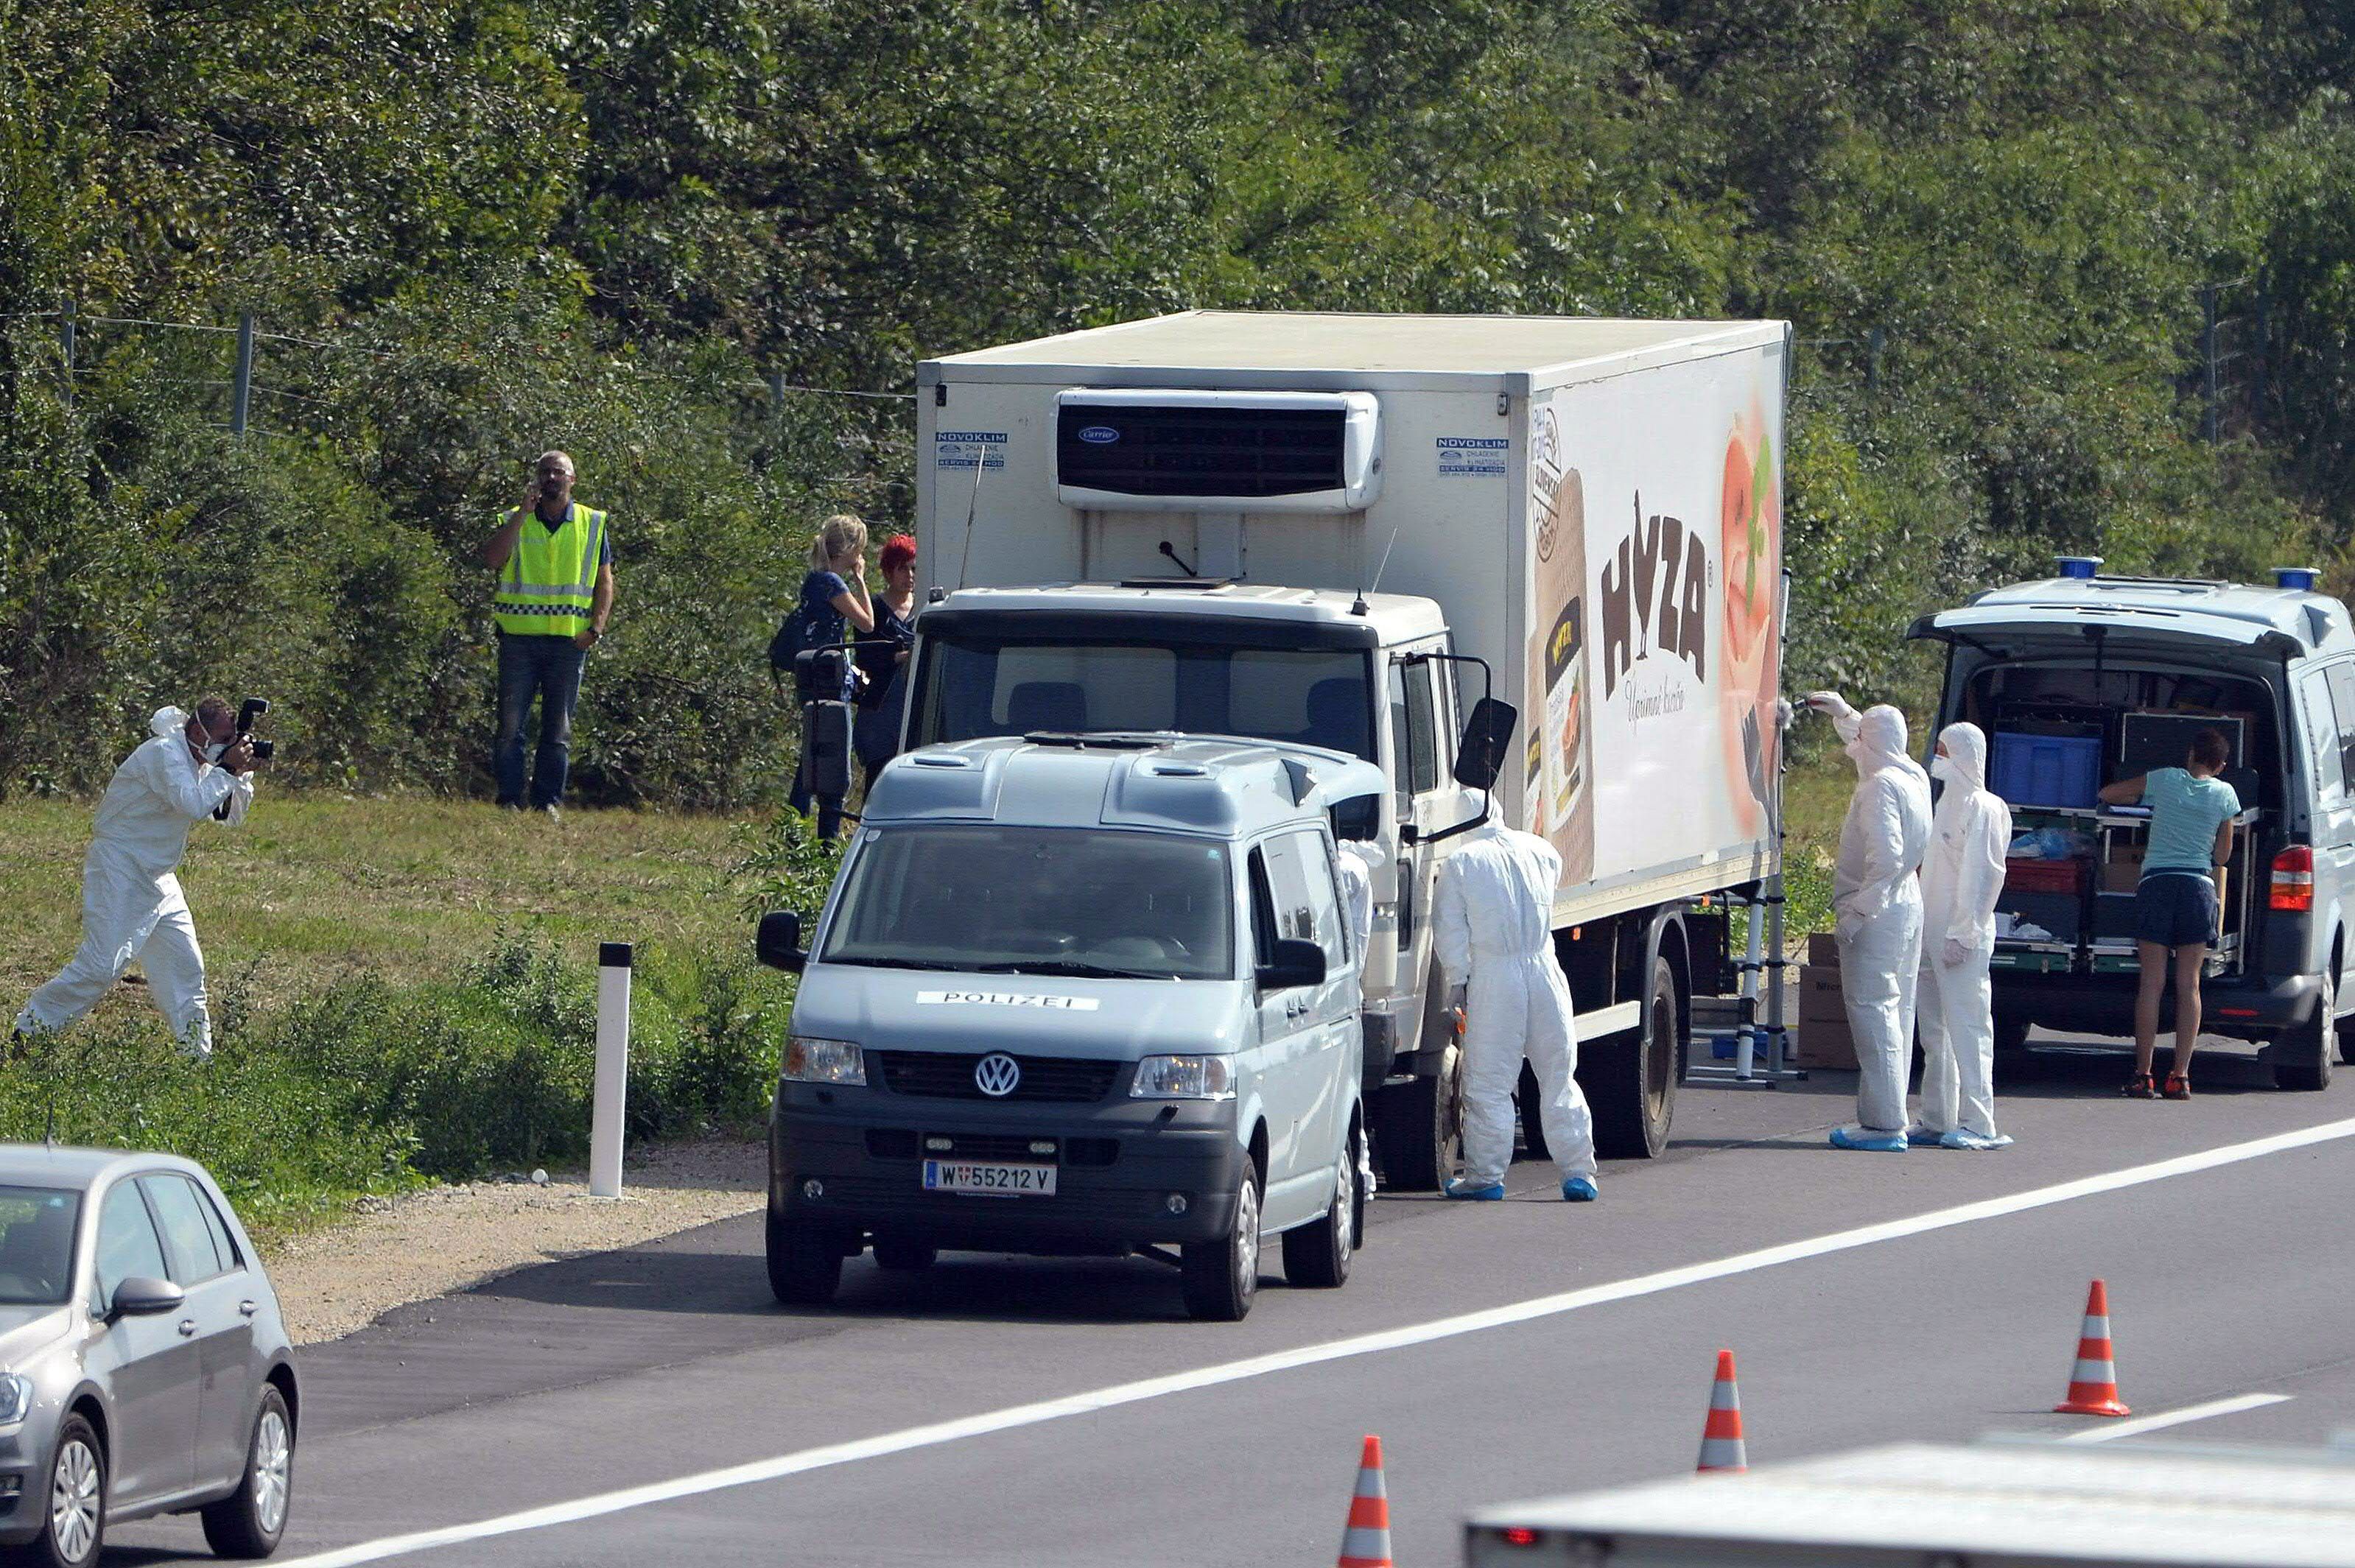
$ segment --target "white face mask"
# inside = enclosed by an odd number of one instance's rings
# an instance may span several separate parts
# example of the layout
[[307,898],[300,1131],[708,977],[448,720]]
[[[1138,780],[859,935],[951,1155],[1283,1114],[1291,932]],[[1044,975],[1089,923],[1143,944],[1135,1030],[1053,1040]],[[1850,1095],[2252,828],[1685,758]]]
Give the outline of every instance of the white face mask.
[[1945,782],[1955,782],[1960,776],[1952,759],[1946,755],[1933,756],[1930,771],[1934,777]]

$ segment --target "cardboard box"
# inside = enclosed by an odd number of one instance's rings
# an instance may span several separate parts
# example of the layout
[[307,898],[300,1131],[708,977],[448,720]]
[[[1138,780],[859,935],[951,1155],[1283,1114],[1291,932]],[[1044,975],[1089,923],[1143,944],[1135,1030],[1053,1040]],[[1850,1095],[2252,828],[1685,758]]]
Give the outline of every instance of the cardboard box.
[[2100,868],[2099,891],[2105,892],[2134,892],[2138,885],[2143,852],[2141,844],[2122,837],[2112,837],[2106,856]]
[[1806,962],[1808,965],[1837,969],[1838,958],[1835,936],[1829,933],[1814,933],[1807,937]]
[[1852,1070],[1858,1065],[1853,1041],[1845,1019],[1803,1019],[1789,1027],[1789,1059],[1795,1065],[1810,1068]]
[[1796,987],[1796,1004],[1793,1010],[1798,1019],[1821,1019],[1845,1021],[1846,1017],[1839,974],[1837,967],[1810,965],[1801,969]]

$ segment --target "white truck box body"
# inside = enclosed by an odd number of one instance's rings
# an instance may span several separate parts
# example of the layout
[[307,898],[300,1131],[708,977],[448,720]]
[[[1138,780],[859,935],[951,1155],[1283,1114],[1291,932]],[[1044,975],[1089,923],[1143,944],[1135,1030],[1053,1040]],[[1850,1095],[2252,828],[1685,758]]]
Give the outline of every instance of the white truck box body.
[[[1497,696],[1520,708],[1519,756],[1497,788],[1506,819],[1552,838],[1566,862],[1558,924],[1737,885],[1767,874],[1772,840],[1765,804],[1775,764],[1783,398],[1789,338],[1786,324],[1194,312],[926,361],[919,369],[918,519],[928,583],[950,589],[1178,577],[1161,541],[1201,575],[1348,593],[1371,586],[1437,602],[1461,650],[1491,663]],[[1379,483],[1363,510],[1285,511],[1249,503],[1072,508],[1058,498],[1058,394],[1082,389],[1370,393],[1379,405]],[[1464,705],[1482,694],[1467,672]]]
[[[1466,1568],[1941,1568],[1964,1563],[2017,1568],[2145,1568],[2197,1564],[2225,1568],[2355,1568],[2355,1451],[2231,1450],[2129,1441],[2093,1447],[2045,1441],[1991,1441],[1977,1445],[1900,1445],[1811,1460],[1742,1475],[1710,1475],[1482,1510],[1466,1525]],[[1502,1538],[1505,1530],[1537,1532],[1527,1544]]]

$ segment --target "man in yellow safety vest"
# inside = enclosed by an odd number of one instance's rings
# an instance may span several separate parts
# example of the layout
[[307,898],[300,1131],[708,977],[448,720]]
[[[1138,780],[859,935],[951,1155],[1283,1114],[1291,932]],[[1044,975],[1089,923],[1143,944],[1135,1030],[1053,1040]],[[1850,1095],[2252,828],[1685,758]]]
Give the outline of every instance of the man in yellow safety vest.
[[527,806],[523,731],[536,696],[541,704],[540,726],[527,799],[528,808],[557,816],[566,785],[571,723],[587,652],[602,639],[614,600],[614,581],[606,513],[572,501],[575,464],[561,450],[542,453],[521,506],[507,512],[480,550],[482,560],[499,575],[494,607],[499,639],[496,762],[499,805],[520,810]]

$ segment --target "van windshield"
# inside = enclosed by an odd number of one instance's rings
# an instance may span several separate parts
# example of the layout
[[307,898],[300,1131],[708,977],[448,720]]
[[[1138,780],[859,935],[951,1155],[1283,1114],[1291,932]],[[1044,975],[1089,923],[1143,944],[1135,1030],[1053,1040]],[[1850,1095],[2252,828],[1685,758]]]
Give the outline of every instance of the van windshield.
[[867,966],[1118,978],[1221,979],[1232,976],[1232,891],[1227,849],[1218,843],[1165,834],[1006,827],[924,825],[879,828],[866,837],[847,875],[821,962]]
[[910,746],[1034,732],[1178,731],[1317,746],[1376,761],[1369,653],[1362,647],[1255,646],[1231,641],[1154,642],[1135,637],[1070,640],[928,631],[928,647],[910,735]]

